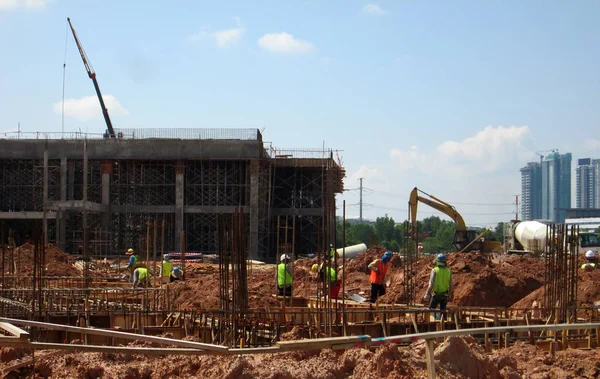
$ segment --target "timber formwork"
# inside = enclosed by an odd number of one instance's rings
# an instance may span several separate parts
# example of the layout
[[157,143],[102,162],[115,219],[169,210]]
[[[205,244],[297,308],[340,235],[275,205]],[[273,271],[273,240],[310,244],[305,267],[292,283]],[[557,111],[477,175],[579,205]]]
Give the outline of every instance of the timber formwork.
[[121,253],[128,248],[140,248],[150,222],[165,223],[164,251],[180,251],[182,246],[187,251],[213,254],[218,252],[218,215],[231,214],[239,207],[244,212],[249,234],[249,256],[255,259],[274,260],[276,250],[277,216],[286,215],[296,217],[295,237],[297,254],[306,254],[325,249],[335,239],[335,195],[343,191],[344,172],[333,150],[277,150],[264,144],[261,133],[255,129],[122,130],[118,139],[0,139],[0,219],[7,220],[17,245],[23,244],[32,233],[34,220],[44,220],[46,239],[69,253],[83,251],[85,224],[88,231],[87,240],[91,255],[112,255]]

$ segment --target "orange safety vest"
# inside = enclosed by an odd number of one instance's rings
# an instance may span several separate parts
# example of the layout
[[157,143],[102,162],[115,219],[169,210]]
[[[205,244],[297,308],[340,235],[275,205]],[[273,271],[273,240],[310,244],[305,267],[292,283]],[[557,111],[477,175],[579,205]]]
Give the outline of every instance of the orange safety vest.
[[386,273],[388,268],[388,266],[383,264],[380,259],[378,259],[377,264],[378,271],[376,271],[372,270],[370,274],[370,281],[371,283],[380,284]]

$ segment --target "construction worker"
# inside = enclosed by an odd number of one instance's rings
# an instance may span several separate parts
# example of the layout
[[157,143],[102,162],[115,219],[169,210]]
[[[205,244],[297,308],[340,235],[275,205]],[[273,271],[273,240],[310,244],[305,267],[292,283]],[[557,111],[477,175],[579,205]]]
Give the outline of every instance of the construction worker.
[[391,252],[386,251],[382,257],[375,260],[368,265],[368,267],[371,271],[370,275],[371,291],[370,302],[374,304],[379,296],[385,295],[386,289],[385,282],[384,282],[386,274],[388,270],[389,262],[393,256]]
[[290,262],[291,261],[290,257],[286,254],[282,254],[280,257],[280,263],[277,267],[277,280],[278,296],[291,297],[292,293],[293,273]]
[[336,270],[332,267],[325,267],[324,264],[319,265],[317,264],[313,264],[310,270],[314,273],[319,275],[317,276],[323,281],[325,286],[327,279],[330,289],[330,299],[337,299],[339,294],[341,281],[337,278],[337,274]]
[[169,282],[173,283],[171,282],[177,281],[183,278],[183,271],[177,267],[175,267],[171,273],[169,277]]
[[586,259],[586,263],[584,263],[580,268],[586,271],[591,271],[598,268],[599,266],[597,262],[596,263],[596,259],[594,251],[590,250],[588,250],[585,255]]
[[[431,295],[431,300],[429,306],[430,309],[436,309],[439,303],[440,307],[440,311],[445,312],[447,304],[452,298],[452,292],[453,288],[452,281],[452,275],[451,271],[447,266],[447,259],[445,254],[438,254],[434,262],[436,266],[431,272],[429,284],[424,297],[425,302]],[[439,315],[436,315],[436,319],[439,319]]]
[[171,262],[170,263],[170,258],[168,254],[164,254],[164,258],[161,264],[160,271],[159,275],[161,279],[161,283],[168,283],[173,269],[173,266]]
[[334,248],[332,244],[330,244],[330,251],[329,253],[331,261],[334,262],[336,257],[337,253],[336,249]]
[[140,286],[144,287],[148,287],[150,284],[150,275],[147,268],[143,267],[138,267],[134,270],[133,277],[133,288],[136,288]]
[[129,263],[126,269],[129,269],[131,273],[130,278],[130,282],[132,282],[132,284],[134,280],[133,277],[133,273],[135,269],[136,264],[138,263],[138,259],[137,255],[132,248],[129,248],[125,254],[130,255]]

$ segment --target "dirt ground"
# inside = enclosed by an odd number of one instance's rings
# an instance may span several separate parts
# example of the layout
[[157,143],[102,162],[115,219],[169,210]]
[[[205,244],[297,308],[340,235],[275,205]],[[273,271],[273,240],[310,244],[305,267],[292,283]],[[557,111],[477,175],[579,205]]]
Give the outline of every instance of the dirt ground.
[[[475,253],[448,254],[449,267],[452,271],[455,290],[452,304],[466,306],[510,306],[543,286],[544,261],[534,258],[511,256],[493,260],[487,256]],[[173,301],[183,310],[219,307],[218,272],[215,265],[207,264],[195,264],[196,271],[191,273],[185,283],[180,282],[169,285]],[[253,265],[248,275],[249,302],[251,307],[258,308],[277,305],[276,299],[272,296],[276,291],[276,269],[274,265]],[[350,294],[359,294],[368,299],[370,290],[368,263],[384,254],[385,248],[373,248],[349,261],[344,268],[339,269],[340,274],[346,278],[346,292]],[[310,269],[317,259],[301,259],[294,263],[294,296],[317,296],[317,279]],[[399,256],[395,256],[391,262],[388,274],[391,281],[386,294],[380,300],[384,303],[404,303],[404,268]],[[418,260],[413,267],[413,272],[418,304],[424,294],[427,287],[431,270],[433,266],[433,257],[426,257]]]
[[[46,262],[45,275],[52,276],[77,276],[81,275],[81,271],[74,267],[75,257],[69,255],[65,253],[57,247],[51,246],[46,249]],[[12,253],[14,268],[14,272],[17,272],[18,265],[20,265],[19,275],[30,275],[33,273],[34,257],[34,245],[26,243],[14,249]],[[10,273],[10,263],[11,251],[6,248],[4,258],[4,269],[5,273]]]
[[[13,372],[6,377],[67,378],[284,378],[426,378],[425,347],[423,341],[418,341],[409,346],[400,347],[393,344],[374,349],[356,348],[343,351],[330,350],[280,353],[271,355],[213,356],[207,355],[194,357],[184,356],[149,357],[118,353],[71,353],[61,352],[44,357],[49,352],[37,352],[34,372],[29,368],[24,368],[17,372]],[[575,350],[559,351],[552,355],[534,346],[519,342],[508,348],[487,353],[472,337],[452,337],[437,346],[434,354],[438,378],[591,378],[600,375],[600,351]],[[2,362],[2,369],[19,361]],[[4,348],[2,354],[18,356]]]

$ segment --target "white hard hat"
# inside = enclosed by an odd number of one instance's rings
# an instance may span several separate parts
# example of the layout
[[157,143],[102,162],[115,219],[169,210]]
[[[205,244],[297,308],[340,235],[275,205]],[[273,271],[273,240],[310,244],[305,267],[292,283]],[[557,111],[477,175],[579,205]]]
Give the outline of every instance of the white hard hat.
[[291,258],[286,254],[282,254],[280,257],[280,261],[288,260]]
[[594,251],[590,250],[588,250],[585,255],[586,258],[594,258],[595,256],[595,255]]

